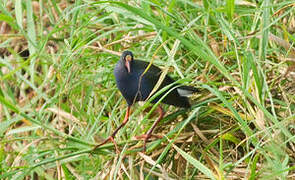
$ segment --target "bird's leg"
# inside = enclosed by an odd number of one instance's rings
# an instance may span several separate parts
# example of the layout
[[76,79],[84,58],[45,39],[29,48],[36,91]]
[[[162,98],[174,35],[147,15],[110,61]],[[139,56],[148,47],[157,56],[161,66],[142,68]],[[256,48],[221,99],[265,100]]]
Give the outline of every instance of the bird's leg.
[[163,117],[165,113],[161,106],[159,106],[157,107],[157,111],[158,111],[160,115],[158,119],[156,120],[152,126],[144,136],[143,134],[144,138],[144,145],[143,149],[144,148],[143,150],[145,153],[146,149],[146,144],[149,139],[152,135],[153,130],[154,130],[157,125],[161,120]]
[[128,106],[125,116],[125,117],[122,123],[108,138],[101,143],[96,146],[95,146],[93,150],[94,150],[103,145],[109,141],[112,141],[114,143],[117,153],[119,153],[120,152],[116,143],[114,139],[115,136],[120,129],[125,126],[126,122],[127,123],[129,119],[130,110],[131,106]]

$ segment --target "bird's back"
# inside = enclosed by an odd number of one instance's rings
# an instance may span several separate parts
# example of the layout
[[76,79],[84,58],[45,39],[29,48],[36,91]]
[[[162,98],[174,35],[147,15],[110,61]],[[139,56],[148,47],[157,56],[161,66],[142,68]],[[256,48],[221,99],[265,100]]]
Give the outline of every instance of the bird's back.
[[[129,105],[131,105],[137,101],[143,101],[147,100],[147,99],[159,80],[162,72],[161,69],[153,65],[149,66],[149,63],[144,61],[138,60],[133,60],[130,73],[127,72],[123,64],[118,63],[115,68],[114,72],[116,79],[118,87],[124,97]],[[164,92],[155,98],[151,103],[156,103],[165,95],[165,98],[161,102],[167,104],[185,108],[189,108],[190,104],[188,98],[180,95],[175,85]],[[155,93],[167,86],[175,82],[173,79],[167,75],[162,81],[160,86]],[[169,91],[171,91],[167,95],[165,94]],[[147,67],[149,69],[146,71]],[[172,90],[170,89],[175,88]]]

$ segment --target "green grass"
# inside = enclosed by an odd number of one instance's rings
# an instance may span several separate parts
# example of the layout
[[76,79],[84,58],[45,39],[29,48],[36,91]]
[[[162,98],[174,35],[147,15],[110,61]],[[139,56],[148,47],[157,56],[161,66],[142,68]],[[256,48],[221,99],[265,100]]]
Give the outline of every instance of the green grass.
[[[24,1],[0,1],[0,146],[0,179],[22,179],[26,178],[57,179],[208,179],[293,179],[295,171],[295,126],[294,51],[295,6],[292,0],[280,1],[190,1],[182,0],[160,1],[155,0],[141,1]],[[189,111],[165,105],[166,115],[154,133],[164,137],[148,143],[147,152],[141,153],[143,142],[133,138],[148,131],[157,116],[152,112],[156,106],[149,110],[150,103],[133,106],[130,120],[127,125],[118,132],[115,139],[122,152],[117,154],[111,142],[93,151],[93,147],[111,134],[120,124],[124,117],[127,105],[115,85],[113,70],[121,52],[126,49],[133,51],[135,57],[155,64],[181,83],[197,87],[202,91],[191,97],[193,106]],[[23,56],[29,52],[30,57]]]

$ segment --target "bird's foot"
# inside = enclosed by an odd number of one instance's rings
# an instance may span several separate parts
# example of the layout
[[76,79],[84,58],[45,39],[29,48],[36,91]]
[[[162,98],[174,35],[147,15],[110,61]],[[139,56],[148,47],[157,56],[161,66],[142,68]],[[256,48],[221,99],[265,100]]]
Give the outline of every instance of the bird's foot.
[[151,135],[145,134],[141,134],[143,135],[135,136],[136,141],[137,140],[145,140],[147,137],[148,139],[151,138],[159,139],[163,138],[163,136],[154,134],[149,134]]
[[160,139],[163,137],[159,135],[149,134],[144,134],[142,135],[136,136],[134,137],[138,140],[143,140],[144,141],[143,152],[147,151],[146,150],[146,144],[151,137],[155,137],[155,139]]
[[113,143],[115,147],[117,155],[118,153],[118,156],[121,152],[118,147],[116,142],[112,136],[110,136],[110,139]]
[[101,143],[95,146],[93,150],[95,150],[101,146],[105,144],[109,141],[112,141],[115,147],[117,155],[118,154],[120,154],[120,151],[117,145],[116,141],[115,141],[113,136],[109,136],[108,138]]

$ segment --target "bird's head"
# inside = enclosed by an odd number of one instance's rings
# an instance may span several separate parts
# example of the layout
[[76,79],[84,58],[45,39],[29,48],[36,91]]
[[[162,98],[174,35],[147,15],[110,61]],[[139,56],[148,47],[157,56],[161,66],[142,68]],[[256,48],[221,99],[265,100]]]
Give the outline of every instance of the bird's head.
[[130,66],[131,67],[130,65],[133,60],[133,53],[130,51],[124,51],[122,54],[120,59],[121,59],[122,62],[123,60],[124,65],[127,69],[127,70],[129,74],[131,70]]

